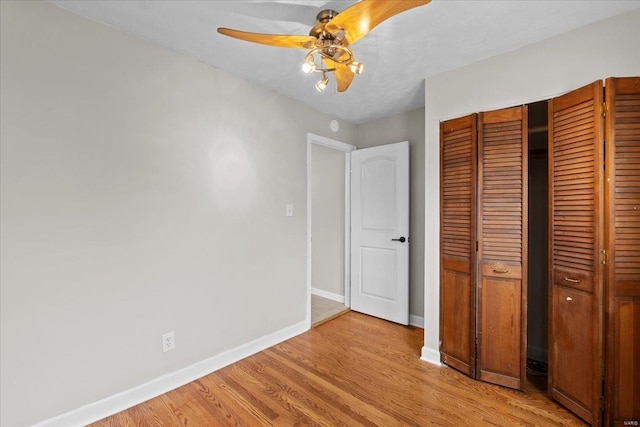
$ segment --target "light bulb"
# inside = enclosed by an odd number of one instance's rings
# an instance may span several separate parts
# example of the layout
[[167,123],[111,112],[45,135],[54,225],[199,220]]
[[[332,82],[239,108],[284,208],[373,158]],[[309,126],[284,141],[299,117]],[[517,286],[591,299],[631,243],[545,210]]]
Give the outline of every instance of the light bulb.
[[318,81],[315,86],[318,91],[319,92],[323,92],[326,88],[329,80],[328,77],[324,76],[322,80]]
[[363,70],[363,65],[361,62],[355,61],[350,64],[349,65],[350,70],[354,73],[357,74],[361,74]]
[[307,61],[309,62],[304,62],[302,66],[302,70],[303,72],[308,74],[313,72],[316,68],[316,66],[315,62]]

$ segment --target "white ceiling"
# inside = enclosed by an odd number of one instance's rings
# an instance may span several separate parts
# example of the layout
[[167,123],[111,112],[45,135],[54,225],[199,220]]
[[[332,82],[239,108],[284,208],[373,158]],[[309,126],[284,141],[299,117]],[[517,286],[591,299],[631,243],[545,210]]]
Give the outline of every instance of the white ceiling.
[[640,7],[640,0],[610,1],[586,0],[521,0],[480,0],[466,1],[438,0],[395,16],[378,26],[364,38],[352,45],[356,59],[365,64],[364,74],[356,76],[350,88],[344,93],[337,93],[333,80],[323,94],[313,88],[319,74],[306,75],[300,69],[306,50],[279,48],[245,42],[223,36],[215,32],[219,26],[254,32],[307,35],[319,10],[330,8],[341,11],[354,4],[354,0],[215,0],[211,1],[133,0],[50,0],[56,5],[200,60],[215,67],[245,78],[352,123],[360,123],[424,106],[424,78],[533,43],[590,23]]

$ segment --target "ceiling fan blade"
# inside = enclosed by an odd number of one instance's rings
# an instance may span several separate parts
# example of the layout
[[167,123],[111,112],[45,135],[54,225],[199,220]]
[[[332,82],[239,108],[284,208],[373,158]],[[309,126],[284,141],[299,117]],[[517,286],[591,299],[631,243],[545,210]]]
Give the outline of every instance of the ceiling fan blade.
[[322,58],[323,62],[327,68],[335,68],[334,75],[336,80],[338,92],[342,92],[346,91],[352,82],[355,75],[351,70],[348,65],[338,63],[332,60],[327,58]]
[[289,35],[278,35],[255,33],[247,32],[225,28],[218,28],[217,31],[221,34],[238,39],[255,43],[273,46],[291,48],[305,48],[309,49],[314,47],[317,38],[311,36]]
[[432,0],[362,0],[340,13],[325,25],[325,30],[333,34],[341,30],[346,30],[346,40],[350,45],[363,37],[379,24],[395,15],[407,10],[429,3]]

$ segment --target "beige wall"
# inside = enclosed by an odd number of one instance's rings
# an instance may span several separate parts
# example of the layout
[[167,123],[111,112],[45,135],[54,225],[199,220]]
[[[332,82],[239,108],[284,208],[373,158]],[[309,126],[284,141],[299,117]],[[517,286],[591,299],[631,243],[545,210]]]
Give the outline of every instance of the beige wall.
[[344,296],[345,242],[345,152],[312,143],[312,192],[312,282],[312,288]]
[[[1,1],[0,143],[1,147],[1,423],[8,427],[29,425],[117,393],[268,334],[305,321],[306,293],[306,133],[311,132],[349,142],[355,140],[355,127],[343,122],[339,134],[329,133],[329,117],[282,96],[188,58],[45,3]],[[167,353],[161,352],[161,334],[175,330],[177,349]],[[286,203],[295,204],[295,217],[285,217]]]
[[409,301],[410,305],[409,310],[410,315],[422,317],[424,312],[424,207],[424,108],[419,108],[408,112],[358,125],[357,130],[356,144],[358,148],[363,148],[403,141],[409,141],[410,149],[410,256],[409,276],[410,286]]
[[640,11],[636,10],[610,19],[599,22],[518,50],[435,76],[426,79],[425,88],[425,172],[425,345],[422,358],[438,361],[439,319],[439,122],[471,113],[522,104],[553,97],[597,80],[611,76],[623,76],[640,75],[640,50],[637,45],[640,38]]

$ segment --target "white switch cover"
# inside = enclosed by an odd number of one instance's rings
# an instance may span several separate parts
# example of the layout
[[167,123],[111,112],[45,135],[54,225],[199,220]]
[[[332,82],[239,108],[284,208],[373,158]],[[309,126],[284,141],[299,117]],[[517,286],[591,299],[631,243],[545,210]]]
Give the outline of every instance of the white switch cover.
[[292,217],[293,215],[293,204],[287,204],[286,207],[286,216],[288,217]]

